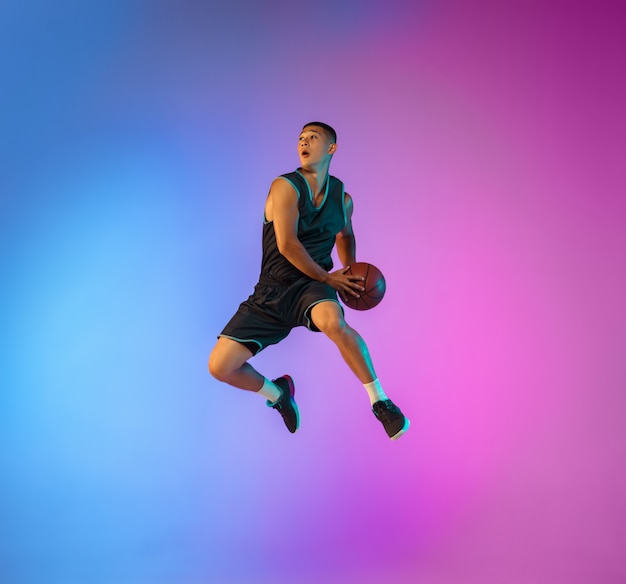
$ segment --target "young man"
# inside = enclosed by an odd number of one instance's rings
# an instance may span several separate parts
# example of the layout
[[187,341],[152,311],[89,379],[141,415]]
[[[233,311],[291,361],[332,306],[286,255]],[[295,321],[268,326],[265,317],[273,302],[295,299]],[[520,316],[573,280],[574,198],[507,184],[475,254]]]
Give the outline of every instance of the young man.
[[[337,147],[335,130],[325,123],[313,122],[305,125],[299,137],[298,148],[301,168],[274,180],[266,200],[263,231],[263,252],[260,278],[251,296],[243,303],[221,333],[209,359],[209,371],[215,378],[238,388],[258,393],[267,400],[267,405],[279,411],[289,431],[293,433],[299,428],[299,411],[294,398],[295,388],[291,377],[285,375],[271,381],[256,371],[247,360],[269,345],[279,343],[295,326],[307,326],[310,330],[323,333],[337,345],[345,361],[367,390],[374,414],[382,423],[389,437],[394,441],[407,431],[410,422],[385,394],[377,377],[366,345],[360,335],[345,322],[343,310],[337,299],[337,292],[344,299],[349,295],[358,296],[364,289],[360,283],[364,279],[346,274],[348,266],[356,261],[356,248],[351,219],[353,208],[352,198],[344,191],[342,182],[329,174],[329,165]],[[331,251],[335,245],[344,268],[332,272]]]

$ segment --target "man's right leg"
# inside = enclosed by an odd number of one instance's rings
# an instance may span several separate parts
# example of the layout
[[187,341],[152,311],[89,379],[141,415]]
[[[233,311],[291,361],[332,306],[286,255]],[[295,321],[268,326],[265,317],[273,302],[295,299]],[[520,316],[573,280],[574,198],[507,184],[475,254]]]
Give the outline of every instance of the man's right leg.
[[294,398],[295,388],[290,377],[286,375],[271,381],[260,374],[247,362],[254,354],[243,344],[225,337],[219,337],[217,342],[210,356],[208,365],[210,373],[217,379],[238,388],[258,393],[267,399],[267,405],[278,410],[290,432],[295,433],[299,426],[299,412]]

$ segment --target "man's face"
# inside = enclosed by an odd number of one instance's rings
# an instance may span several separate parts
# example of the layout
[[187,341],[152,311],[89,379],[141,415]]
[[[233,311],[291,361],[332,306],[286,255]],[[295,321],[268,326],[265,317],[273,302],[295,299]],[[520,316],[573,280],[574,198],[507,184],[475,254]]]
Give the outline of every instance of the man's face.
[[299,137],[298,146],[298,151],[302,167],[314,165],[324,160],[324,158],[333,154],[336,146],[330,140],[323,129],[318,126],[308,126],[302,130]]

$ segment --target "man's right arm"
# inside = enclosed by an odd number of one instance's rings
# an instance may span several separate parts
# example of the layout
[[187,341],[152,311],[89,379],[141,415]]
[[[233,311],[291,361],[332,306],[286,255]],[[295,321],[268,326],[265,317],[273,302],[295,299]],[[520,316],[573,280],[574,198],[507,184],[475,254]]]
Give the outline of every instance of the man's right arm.
[[313,279],[324,282],[327,274],[311,257],[297,237],[297,227],[299,218],[298,201],[297,193],[291,184],[282,179],[275,179],[271,186],[266,207],[266,219],[273,222],[277,246],[279,251],[288,261],[305,274]]
[[297,228],[299,216],[297,192],[290,183],[282,179],[276,179],[272,184],[266,205],[266,219],[273,222],[278,250],[285,258],[303,273],[315,280],[327,283],[341,293],[348,293],[357,296],[362,287],[354,281],[354,277],[343,274],[345,269],[329,273],[315,262],[297,237]]

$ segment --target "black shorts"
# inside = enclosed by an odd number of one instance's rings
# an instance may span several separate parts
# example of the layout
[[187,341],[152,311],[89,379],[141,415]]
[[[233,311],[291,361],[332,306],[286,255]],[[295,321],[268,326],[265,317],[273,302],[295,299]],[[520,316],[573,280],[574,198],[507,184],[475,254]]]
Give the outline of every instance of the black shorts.
[[337,299],[336,291],[329,285],[305,277],[287,285],[258,283],[250,297],[240,305],[238,310],[225,327],[219,337],[227,337],[244,345],[255,355],[263,349],[284,339],[295,326],[306,326],[310,331],[319,332],[310,317],[311,308],[322,301],[334,301],[342,308]]

